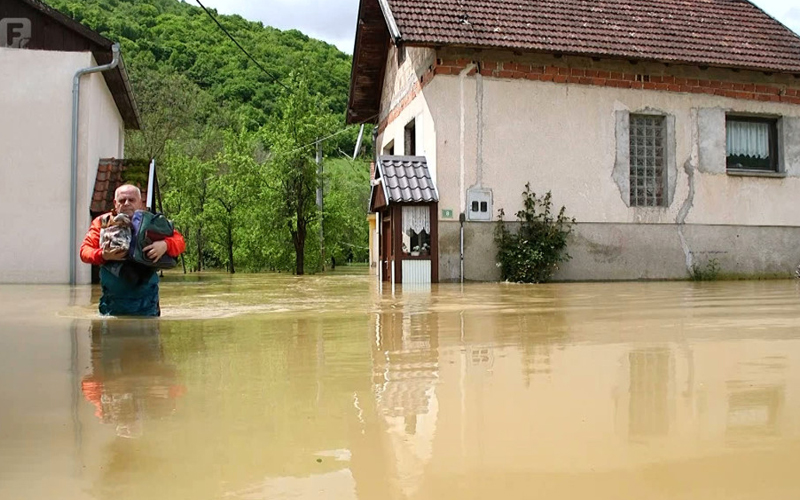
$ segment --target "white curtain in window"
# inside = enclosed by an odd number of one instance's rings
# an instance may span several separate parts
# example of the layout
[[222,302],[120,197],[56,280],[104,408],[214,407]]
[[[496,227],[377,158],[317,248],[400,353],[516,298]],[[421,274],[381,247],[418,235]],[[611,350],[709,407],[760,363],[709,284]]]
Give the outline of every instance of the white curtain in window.
[[769,133],[770,127],[768,123],[759,122],[729,121],[726,123],[727,147],[727,155],[740,155],[758,158],[769,158]]
[[402,229],[404,234],[407,234],[409,229],[418,234],[425,230],[426,233],[430,234],[430,211],[428,206],[403,206],[402,215]]

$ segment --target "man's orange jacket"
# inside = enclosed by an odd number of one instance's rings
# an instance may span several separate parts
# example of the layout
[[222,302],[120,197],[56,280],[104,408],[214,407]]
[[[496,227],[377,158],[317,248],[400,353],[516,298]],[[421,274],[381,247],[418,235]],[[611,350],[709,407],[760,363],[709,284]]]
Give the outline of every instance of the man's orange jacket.
[[[90,228],[85,237],[80,249],[80,255],[81,259],[84,263],[96,265],[103,265],[106,261],[102,258],[103,252],[100,246],[100,233],[102,226],[102,218],[110,214],[104,214],[94,219],[91,224]],[[170,256],[176,258],[185,251],[185,242],[183,236],[175,229],[173,236],[164,239],[167,245],[167,249],[166,253]]]

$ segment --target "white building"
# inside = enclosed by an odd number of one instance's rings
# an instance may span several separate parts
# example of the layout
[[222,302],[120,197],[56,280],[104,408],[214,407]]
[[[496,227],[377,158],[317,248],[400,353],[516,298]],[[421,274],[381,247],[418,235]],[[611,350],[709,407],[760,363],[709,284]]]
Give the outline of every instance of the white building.
[[[77,249],[90,223],[90,207],[99,160],[103,158],[122,158],[124,154],[124,134],[126,129],[139,129],[140,120],[125,68],[120,57],[117,65],[108,71],[84,75],[80,80],[80,99],[77,141],[77,187],[74,201],[71,190],[73,102],[73,81],[78,70],[112,63],[112,42],[36,0],[3,0],[0,4],[0,87],[0,208],[3,220],[0,241],[0,283],[69,283],[71,262],[77,259]],[[74,265],[74,282],[87,284],[90,280],[90,266]],[[71,236],[72,207],[75,215],[74,241]]]
[[[379,158],[372,207],[378,214],[375,241],[383,279],[404,282],[403,276],[420,265],[400,240],[433,238],[429,259],[440,281],[499,279],[493,233],[498,209],[503,209],[508,221],[522,206],[522,191],[527,182],[538,195],[551,191],[556,209],[563,205],[578,221],[567,248],[572,257],[554,277],[560,280],[679,279],[688,277],[693,267],[717,261],[723,274],[747,277],[789,277],[800,260],[800,37],[748,2],[612,1],[587,10],[585,1],[551,0],[525,3],[511,0],[419,2],[408,0],[361,0],[355,49],[348,121],[376,123]],[[381,168],[391,155],[417,158],[402,160],[427,171],[438,197],[435,203],[411,202],[430,211],[431,229],[426,236],[416,232],[402,215],[417,213],[396,203]]]

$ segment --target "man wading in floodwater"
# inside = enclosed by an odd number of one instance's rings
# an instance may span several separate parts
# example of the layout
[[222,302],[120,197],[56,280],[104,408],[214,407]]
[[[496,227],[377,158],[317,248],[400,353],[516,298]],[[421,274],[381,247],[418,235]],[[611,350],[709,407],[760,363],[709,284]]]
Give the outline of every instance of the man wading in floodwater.
[[[122,249],[101,248],[100,235],[103,224],[116,214],[124,214],[132,218],[135,211],[145,209],[140,190],[135,186],[127,184],[116,189],[114,202],[115,212],[102,215],[94,219],[80,249],[81,260],[85,263],[101,266],[100,275],[102,294],[99,305],[99,310],[102,315],[125,316],[160,316],[158,279],[156,269],[126,259],[129,251]],[[173,235],[161,241],[156,241],[143,249],[144,254],[155,263],[165,254],[177,258],[185,249],[185,243],[182,235],[175,230]]]

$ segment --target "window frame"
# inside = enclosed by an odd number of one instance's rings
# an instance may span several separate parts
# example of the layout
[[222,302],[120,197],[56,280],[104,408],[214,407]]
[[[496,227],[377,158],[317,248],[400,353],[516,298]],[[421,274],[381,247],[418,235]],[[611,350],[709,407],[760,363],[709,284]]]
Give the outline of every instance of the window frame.
[[[726,171],[734,173],[781,173],[781,166],[779,156],[779,130],[778,123],[781,118],[773,115],[751,115],[732,113],[725,113],[725,151]],[[740,164],[731,165],[728,152],[727,133],[728,123],[732,121],[737,122],[760,123],[765,123],[769,125],[769,156],[770,164],[769,168],[743,166]]]
[[[400,230],[401,240],[401,252],[403,260],[411,259],[430,260],[432,256],[433,236],[433,220],[429,218],[434,217],[434,208],[427,204],[423,204],[418,207],[424,207],[427,211],[427,216],[430,220],[431,226],[427,232],[424,228],[420,233],[410,229],[412,234],[408,234],[402,229],[405,224],[405,208],[413,205],[403,205],[400,210],[401,218],[401,226]],[[413,241],[416,234],[419,250],[413,250]],[[427,242],[421,241],[423,233],[426,235]],[[406,247],[404,236],[408,236],[408,247]]]
[[417,156],[416,131],[416,117],[414,117],[405,125],[403,130],[404,138],[404,152],[405,156]]
[[[636,113],[630,112],[628,116],[628,195],[629,208],[665,208],[669,206],[669,185],[668,181],[669,155],[669,136],[667,120],[667,115],[648,113]],[[634,121],[639,118],[648,119],[659,119],[661,135],[660,140],[661,153],[660,158],[660,166],[656,165],[652,168],[661,170],[659,182],[660,196],[654,195],[656,203],[652,204],[647,203],[648,198],[645,191],[644,203],[635,195],[636,181],[639,177],[634,172],[636,157],[633,150],[634,130]],[[654,145],[655,149],[660,146]],[[644,168],[648,168],[645,164]]]

